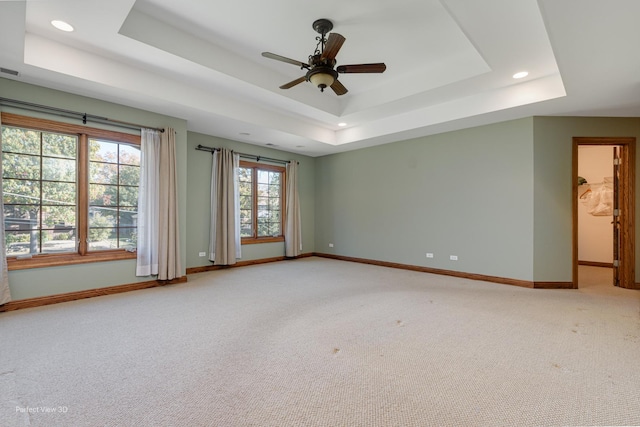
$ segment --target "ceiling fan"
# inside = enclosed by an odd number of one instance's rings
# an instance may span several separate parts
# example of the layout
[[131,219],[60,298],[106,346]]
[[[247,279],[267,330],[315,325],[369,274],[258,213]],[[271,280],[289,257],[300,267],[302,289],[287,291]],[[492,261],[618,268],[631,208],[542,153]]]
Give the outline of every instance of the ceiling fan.
[[338,66],[334,69],[336,63],[335,59],[346,38],[337,33],[331,33],[327,39],[326,34],[334,28],[331,21],[327,19],[317,19],[312,25],[315,31],[321,35],[315,38],[318,42],[314,53],[310,55],[307,63],[292,59],[268,52],[261,53],[264,57],[296,65],[308,71],[305,75],[281,86],[280,89],[288,89],[305,81],[309,81],[316,86],[323,92],[325,88],[329,87],[338,95],[344,95],[349,91],[338,80],[338,73],[383,73],[386,69],[386,65],[382,63],[343,65]]

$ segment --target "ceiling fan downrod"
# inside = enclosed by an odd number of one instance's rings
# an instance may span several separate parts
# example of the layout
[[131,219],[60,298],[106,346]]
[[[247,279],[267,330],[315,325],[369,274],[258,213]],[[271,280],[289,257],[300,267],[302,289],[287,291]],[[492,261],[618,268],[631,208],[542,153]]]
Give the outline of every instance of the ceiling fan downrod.
[[312,26],[314,30],[321,35],[315,39],[319,41],[318,42],[314,54],[310,56],[310,60],[315,55],[320,55],[324,52],[326,41],[326,34],[333,29],[333,24],[329,19],[322,18],[313,22]]

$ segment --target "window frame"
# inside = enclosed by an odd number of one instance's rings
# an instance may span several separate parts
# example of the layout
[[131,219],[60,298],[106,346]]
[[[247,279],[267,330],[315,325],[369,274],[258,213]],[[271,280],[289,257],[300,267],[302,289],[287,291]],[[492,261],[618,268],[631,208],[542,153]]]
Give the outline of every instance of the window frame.
[[[255,237],[241,237],[241,245],[280,242],[285,241],[284,229],[286,210],[286,168],[283,166],[253,162],[241,160],[239,167],[252,169],[252,229]],[[256,197],[257,191],[257,170],[274,171],[281,173],[280,192],[280,228],[281,234],[277,236],[257,236],[257,208],[258,198]]]
[[135,259],[137,255],[135,251],[128,251],[124,249],[94,250],[89,251],[87,239],[89,230],[88,222],[89,212],[89,138],[111,141],[140,146],[140,135],[126,133],[43,119],[2,112],[1,117],[2,126],[18,127],[40,131],[73,135],[78,136],[77,171],[77,239],[78,247],[76,252],[45,254],[36,254],[28,258],[7,257],[8,270],[17,270],[75,264],[131,259]]

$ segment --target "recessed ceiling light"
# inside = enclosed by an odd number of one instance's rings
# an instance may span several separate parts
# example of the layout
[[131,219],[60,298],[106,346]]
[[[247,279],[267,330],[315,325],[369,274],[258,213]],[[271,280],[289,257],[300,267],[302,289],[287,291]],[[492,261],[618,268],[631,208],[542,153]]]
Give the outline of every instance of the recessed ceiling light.
[[54,27],[62,31],[69,32],[70,32],[74,31],[74,27],[68,23],[64,21],[58,20],[54,20],[50,22]]
[[339,123],[338,124],[339,127],[343,127],[347,126],[347,123],[343,122]]
[[526,71],[522,71],[517,73],[512,76],[515,79],[520,79],[525,77],[528,76],[529,73]]

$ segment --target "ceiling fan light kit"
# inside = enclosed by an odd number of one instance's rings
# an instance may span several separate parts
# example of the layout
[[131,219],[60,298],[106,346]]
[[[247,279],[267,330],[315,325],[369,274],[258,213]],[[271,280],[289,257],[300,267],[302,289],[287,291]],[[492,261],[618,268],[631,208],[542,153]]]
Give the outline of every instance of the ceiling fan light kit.
[[315,38],[318,42],[314,54],[310,55],[307,63],[295,60],[268,52],[261,53],[264,57],[299,66],[307,71],[306,75],[280,86],[281,89],[288,89],[305,81],[310,82],[322,92],[329,86],[337,95],[343,95],[349,91],[338,80],[338,73],[381,73],[385,71],[387,66],[383,63],[342,65],[335,68],[336,64],[335,58],[346,39],[338,33],[331,33],[327,39],[326,34],[333,29],[333,24],[330,20],[322,18],[313,22],[312,28],[321,35]]
[[316,86],[323,92],[326,87],[331,87],[338,77],[338,73],[329,67],[316,67],[307,73],[308,82],[309,81]]

